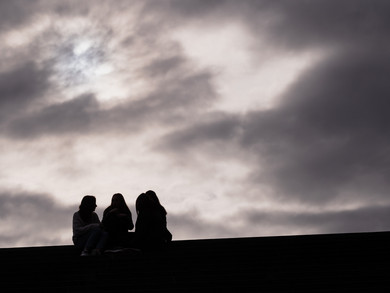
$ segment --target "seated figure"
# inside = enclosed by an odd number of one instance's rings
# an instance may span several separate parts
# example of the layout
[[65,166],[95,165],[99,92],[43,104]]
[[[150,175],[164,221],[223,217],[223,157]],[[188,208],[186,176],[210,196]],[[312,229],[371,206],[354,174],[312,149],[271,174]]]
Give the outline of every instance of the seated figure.
[[130,236],[128,231],[133,229],[134,225],[132,219],[132,215],[128,207],[122,194],[117,193],[112,196],[111,205],[104,210],[102,222],[104,228],[108,233],[108,244],[110,248],[119,247],[128,247],[130,244]]
[[107,234],[102,230],[101,224],[98,216],[95,212],[96,206],[96,198],[91,195],[87,195],[83,197],[83,198],[79,207],[79,211],[75,212],[73,216],[73,222],[72,226],[73,230],[73,236],[72,238],[73,242],[78,249],[80,249],[82,256],[92,255],[96,255],[101,254],[105,247],[107,238]]
[[172,235],[168,230],[166,217],[167,213],[164,207],[160,203],[155,192],[150,190],[148,192],[140,194],[137,199],[136,202],[137,219],[135,227],[134,246],[143,250],[159,250],[164,248],[166,244],[172,240]]

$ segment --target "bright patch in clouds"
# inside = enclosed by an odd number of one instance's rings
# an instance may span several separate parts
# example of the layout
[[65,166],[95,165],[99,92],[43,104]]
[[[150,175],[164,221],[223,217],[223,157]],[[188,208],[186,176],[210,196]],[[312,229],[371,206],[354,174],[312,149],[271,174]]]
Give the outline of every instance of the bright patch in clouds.
[[259,109],[270,109],[278,104],[279,97],[296,79],[301,73],[315,65],[327,56],[325,50],[319,50],[289,53],[281,51],[276,52],[266,45],[266,41],[262,39],[260,29],[256,41],[240,23],[232,23],[219,27],[212,27],[207,29],[188,26],[174,31],[174,38],[179,41],[188,56],[196,60],[198,65],[211,70],[216,74],[215,82],[217,90],[221,97],[213,109],[231,112],[244,112]]
[[92,46],[92,41],[90,40],[85,39],[78,42],[74,45],[73,51],[74,55],[79,56],[83,54],[89,50]]

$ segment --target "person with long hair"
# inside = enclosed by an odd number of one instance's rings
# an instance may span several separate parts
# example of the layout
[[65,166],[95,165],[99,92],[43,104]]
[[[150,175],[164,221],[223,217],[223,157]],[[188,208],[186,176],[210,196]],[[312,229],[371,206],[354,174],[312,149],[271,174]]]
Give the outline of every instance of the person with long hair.
[[167,215],[167,213],[165,209],[161,204],[156,194],[153,190],[149,190],[144,194],[151,200],[152,200],[161,211],[163,214]]
[[164,207],[160,203],[159,199],[154,191],[150,190],[139,195],[136,201],[137,220],[135,226],[135,233],[134,242],[135,246],[144,250],[159,250],[165,247],[167,243],[172,240],[172,235],[168,230],[166,217],[167,213]]
[[125,247],[129,246],[130,240],[130,236],[128,232],[134,228],[134,226],[131,213],[122,194],[120,193],[116,193],[112,196],[111,205],[104,210],[102,222],[105,230],[108,232],[109,238],[109,246],[114,247]]
[[81,250],[81,256],[96,255],[101,254],[105,247],[107,235],[101,228],[101,224],[98,216],[95,212],[96,206],[96,198],[91,195],[87,195],[83,197],[78,211],[73,214],[73,235],[72,239],[75,246]]

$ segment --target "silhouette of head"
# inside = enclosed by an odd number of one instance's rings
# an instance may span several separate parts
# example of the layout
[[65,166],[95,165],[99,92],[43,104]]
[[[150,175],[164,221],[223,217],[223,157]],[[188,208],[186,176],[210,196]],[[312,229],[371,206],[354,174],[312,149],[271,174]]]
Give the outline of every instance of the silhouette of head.
[[160,202],[155,192],[151,190],[149,190],[145,193],[148,198],[154,202],[160,205]]
[[111,205],[114,209],[115,208],[121,209],[122,208],[125,206],[127,206],[124,198],[122,194],[120,193],[116,193],[112,196]]
[[141,212],[151,208],[153,204],[153,203],[149,197],[144,193],[143,193],[139,195],[136,201],[136,208],[137,214]]
[[151,200],[155,206],[159,208],[162,212],[162,213],[167,214],[166,210],[165,209],[161,204],[155,192],[151,190],[149,190],[144,194]]
[[83,197],[81,203],[79,207],[80,211],[82,211],[87,213],[89,212],[93,212],[96,208],[97,207],[96,203],[96,199],[94,196],[90,195],[87,195]]

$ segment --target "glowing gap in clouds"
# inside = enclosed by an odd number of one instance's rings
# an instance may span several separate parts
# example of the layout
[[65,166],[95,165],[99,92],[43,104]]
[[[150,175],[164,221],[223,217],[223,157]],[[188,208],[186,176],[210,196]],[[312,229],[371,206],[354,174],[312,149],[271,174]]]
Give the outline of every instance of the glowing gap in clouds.
[[58,86],[65,100],[69,100],[79,95],[87,93],[93,92],[98,100],[104,103],[127,98],[129,85],[123,82],[123,78],[127,73],[120,70],[122,65],[117,62],[117,57],[122,52],[117,52],[115,47],[112,46],[113,39],[107,31],[110,31],[110,26],[101,27],[92,22],[87,19],[77,19],[78,26],[74,26],[73,20],[71,20],[65,18],[54,21],[54,26],[59,37],[55,45],[51,46],[46,52],[46,56],[54,60],[54,68],[55,74],[54,81]]
[[[82,84],[93,83],[96,76],[99,75],[99,69],[105,62],[105,53],[104,48],[100,42],[86,39],[80,39],[82,40],[69,41],[65,41],[64,46],[59,48],[58,59],[56,66],[61,82],[66,86],[76,86]],[[72,47],[69,49],[66,47],[68,46]]]

